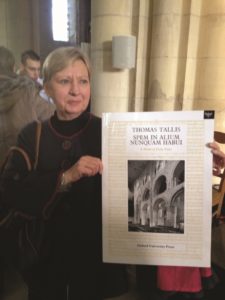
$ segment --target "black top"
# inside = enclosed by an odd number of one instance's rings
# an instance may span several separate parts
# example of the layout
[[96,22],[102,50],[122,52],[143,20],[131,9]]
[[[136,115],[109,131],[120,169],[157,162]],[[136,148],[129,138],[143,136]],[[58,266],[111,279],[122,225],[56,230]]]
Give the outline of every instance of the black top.
[[[28,216],[45,217],[46,221],[46,240],[48,244],[48,253],[55,253],[47,259],[55,265],[62,256],[68,263],[64,263],[63,268],[69,267],[79,272],[78,264],[82,261],[82,270],[89,274],[90,280],[99,282],[93,285],[103,290],[108,290],[99,292],[109,296],[120,294],[125,288],[120,266],[102,264],[101,211],[101,175],[85,177],[74,183],[68,191],[62,193],[59,188],[62,172],[74,164],[82,155],[89,155],[101,158],[101,119],[86,112],[76,119],[69,121],[62,121],[58,119],[56,114],[42,124],[38,165],[35,171],[28,172],[24,160],[20,154],[14,153],[4,175],[3,188],[4,200],[8,207],[13,207],[18,211]],[[24,149],[28,154],[31,160],[34,161],[35,151],[35,141],[36,123],[34,122],[25,127],[20,134],[18,140],[18,146]]]
[[[98,182],[98,197],[102,197],[99,192],[101,191],[99,175],[88,178],[82,178],[78,183],[74,183],[71,190],[65,196],[58,192],[61,175],[61,173],[70,167],[83,155],[89,155],[101,158],[101,120],[88,113],[84,113],[77,119],[70,121],[62,121],[57,118],[56,114],[49,120],[43,123],[40,141],[39,158],[36,171],[28,172],[24,159],[20,154],[15,153],[10,162],[5,178],[9,178],[4,182],[12,188],[6,188],[5,199],[9,205],[26,214],[37,216],[41,214],[46,218],[48,217],[48,211],[58,198],[65,198],[69,199],[74,192],[75,187],[77,193],[77,185],[89,185]],[[35,145],[36,123],[34,122],[24,128],[19,136],[17,145],[27,152],[32,162],[34,161],[35,153]],[[21,196],[20,202],[14,201],[18,192]],[[32,198],[32,202],[28,200]]]

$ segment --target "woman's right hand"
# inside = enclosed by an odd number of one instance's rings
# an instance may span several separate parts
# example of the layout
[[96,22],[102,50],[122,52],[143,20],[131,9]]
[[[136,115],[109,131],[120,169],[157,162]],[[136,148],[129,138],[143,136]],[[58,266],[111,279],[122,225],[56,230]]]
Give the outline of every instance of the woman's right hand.
[[102,162],[99,158],[91,156],[82,156],[73,166],[66,171],[64,173],[64,178],[65,184],[67,184],[72,183],[77,181],[83,177],[89,177],[94,176],[99,173],[100,174],[102,174],[103,167]]

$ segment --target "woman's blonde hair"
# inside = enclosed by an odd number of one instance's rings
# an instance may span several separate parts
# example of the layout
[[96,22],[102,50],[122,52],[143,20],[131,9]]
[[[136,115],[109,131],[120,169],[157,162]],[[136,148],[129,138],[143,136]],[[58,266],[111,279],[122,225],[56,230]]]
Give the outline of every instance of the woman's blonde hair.
[[48,55],[43,64],[42,73],[43,71],[43,82],[44,84],[50,81],[54,74],[66,68],[67,66],[76,61],[79,60],[83,61],[87,68],[89,77],[90,79],[90,64],[89,60],[85,54],[78,48],[74,47],[61,47],[54,50]]

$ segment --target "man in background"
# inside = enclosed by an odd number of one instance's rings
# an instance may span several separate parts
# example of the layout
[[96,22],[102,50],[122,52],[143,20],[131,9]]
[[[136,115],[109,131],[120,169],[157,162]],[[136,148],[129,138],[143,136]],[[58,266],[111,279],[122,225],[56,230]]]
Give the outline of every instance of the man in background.
[[25,50],[21,55],[21,63],[19,75],[25,75],[29,77],[36,82],[37,82],[42,85],[41,79],[40,78],[41,66],[41,62],[40,57],[35,51],[31,50]]
[[33,81],[37,83],[37,87],[39,88],[39,94],[41,98],[48,102],[52,104],[53,103],[50,97],[48,97],[43,88],[43,82],[41,78],[40,79],[41,67],[41,62],[40,57],[35,51],[31,50],[25,50],[21,55],[21,64],[19,72],[20,75],[25,75],[32,79]]
[[12,53],[9,49],[0,46],[0,166],[9,147],[15,145],[19,131],[30,122],[37,120],[44,120],[50,117],[53,113],[55,109],[55,106],[43,100],[39,94],[40,88],[38,88],[37,84],[27,76],[18,75],[14,72],[15,66],[15,59]]
[[[27,70],[32,77],[33,81],[27,76],[17,75],[15,72],[15,60],[14,56],[10,50],[0,45],[0,167],[4,159],[4,158],[10,146],[12,146],[16,144],[18,134],[21,129],[30,122],[37,120],[43,121],[48,118],[54,113],[55,107],[54,105],[42,100],[39,94],[39,89],[34,81],[39,75],[40,70],[38,61],[34,64],[31,63],[32,59],[31,58],[27,59]],[[5,299],[4,296],[10,290],[19,285],[22,286],[22,282],[19,276],[11,266],[10,268],[10,262],[5,262],[0,256],[0,299]]]

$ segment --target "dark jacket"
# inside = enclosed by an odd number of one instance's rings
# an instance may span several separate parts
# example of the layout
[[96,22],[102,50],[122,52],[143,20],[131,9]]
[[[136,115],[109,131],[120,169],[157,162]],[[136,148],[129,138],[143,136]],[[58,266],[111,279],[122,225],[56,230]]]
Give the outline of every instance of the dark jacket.
[[[89,155],[101,158],[101,120],[89,113],[85,113],[73,121],[60,121],[54,115],[50,120],[43,123],[40,144],[38,165],[36,171],[28,172],[23,159],[19,154],[15,153],[10,162],[4,175],[3,186],[3,197],[7,205],[24,214],[40,217],[46,219],[46,243],[44,248],[47,254],[44,258],[46,265],[51,266],[50,274],[62,273],[64,278],[69,275],[76,279],[77,288],[88,295],[109,296],[119,295],[126,290],[125,268],[119,265],[103,264],[102,259],[101,183],[101,175],[85,177],[76,182],[66,191],[60,191],[60,180],[62,172],[72,166],[82,155]],[[27,152],[32,162],[34,158],[35,148],[35,137],[36,123],[31,123],[19,134],[18,145]]]

